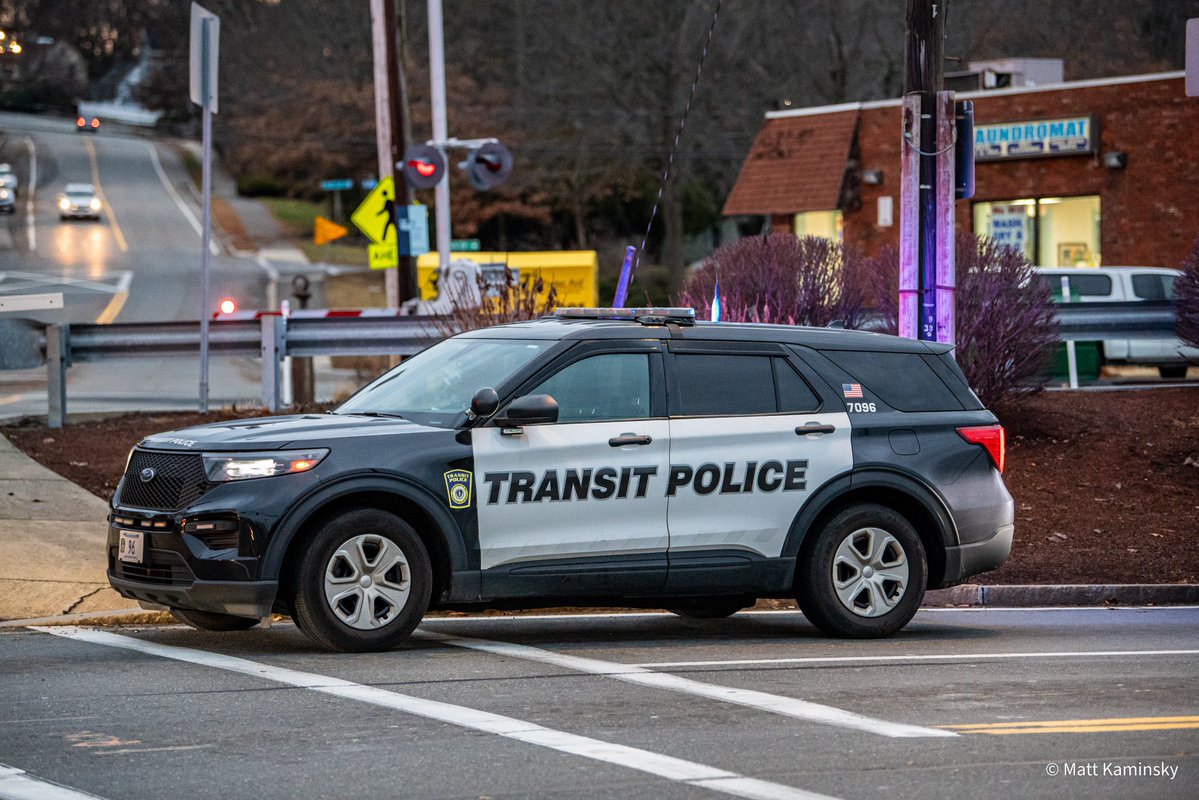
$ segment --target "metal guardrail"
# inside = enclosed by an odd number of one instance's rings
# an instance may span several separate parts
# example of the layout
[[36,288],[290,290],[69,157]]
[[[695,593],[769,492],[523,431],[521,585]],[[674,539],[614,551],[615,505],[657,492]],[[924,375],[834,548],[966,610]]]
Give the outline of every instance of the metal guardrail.
[[[284,357],[378,355],[412,355],[445,337],[430,317],[373,316],[351,317],[329,317],[268,315],[258,319],[211,322],[209,352],[232,356],[260,356],[262,360],[262,400],[267,409],[278,411],[282,404],[281,367]],[[48,372],[49,424],[53,429],[64,425],[66,414],[66,369],[71,363],[133,357],[189,355],[197,354],[200,332],[199,322],[165,322],[161,323],[70,324],[29,326],[29,350],[41,350]],[[1060,337],[1063,342],[1173,337],[1177,312],[1169,301],[1061,304],[1056,306]]]

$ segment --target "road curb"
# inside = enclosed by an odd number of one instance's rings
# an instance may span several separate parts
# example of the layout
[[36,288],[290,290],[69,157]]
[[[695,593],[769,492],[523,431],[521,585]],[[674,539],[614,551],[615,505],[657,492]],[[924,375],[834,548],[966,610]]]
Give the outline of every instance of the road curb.
[[993,585],[966,584],[946,589],[927,591],[923,605],[934,607],[1054,607],[1121,605],[1126,606],[1199,604],[1199,584],[1157,584]]

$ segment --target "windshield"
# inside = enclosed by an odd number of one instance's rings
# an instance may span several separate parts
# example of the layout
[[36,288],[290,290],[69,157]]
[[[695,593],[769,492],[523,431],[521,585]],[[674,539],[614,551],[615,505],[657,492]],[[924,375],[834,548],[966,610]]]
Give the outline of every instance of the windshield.
[[448,428],[469,408],[472,397],[481,388],[498,386],[531,360],[550,349],[557,342],[524,340],[455,338],[440,343],[409,359],[368,385],[338,408],[335,414],[370,413],[399,416],[417,423]]

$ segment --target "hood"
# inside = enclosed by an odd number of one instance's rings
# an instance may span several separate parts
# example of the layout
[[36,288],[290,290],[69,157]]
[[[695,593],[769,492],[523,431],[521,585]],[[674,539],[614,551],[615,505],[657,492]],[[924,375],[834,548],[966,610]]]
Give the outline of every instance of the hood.
[[274,450],[289,447],[316,447],[333,440],[442,430],[396,418],[372,417],[348,414],[306,414],[238,420],[200,425],[151,435],[141,440],[137,446],[157,450],[172,450],[189,452]]

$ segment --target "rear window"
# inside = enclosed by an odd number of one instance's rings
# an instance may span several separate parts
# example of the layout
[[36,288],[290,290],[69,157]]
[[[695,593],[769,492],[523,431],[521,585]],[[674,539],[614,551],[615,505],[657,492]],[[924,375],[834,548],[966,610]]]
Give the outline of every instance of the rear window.
[[1175,276],[1164,274],[1134,274],[1131,279],[1133,292],[1136,297],[1143,300],[1174,300],[1174,286]]
[[863,351],[827,351],[819,351],[862,384],[863,389],[874,394],[892,408],[903,411],[943,411],[963,409],[963,405],[918,353],[871,352]]

